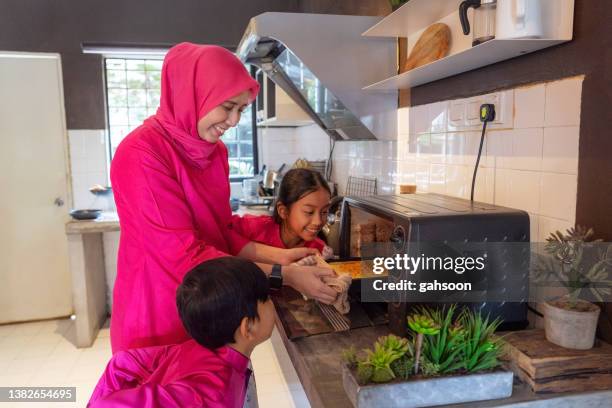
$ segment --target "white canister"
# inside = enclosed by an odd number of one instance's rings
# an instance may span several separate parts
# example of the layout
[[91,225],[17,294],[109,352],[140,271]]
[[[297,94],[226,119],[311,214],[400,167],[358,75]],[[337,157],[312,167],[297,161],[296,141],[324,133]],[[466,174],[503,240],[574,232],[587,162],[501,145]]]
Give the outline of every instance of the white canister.
[[496,39],[542,38],[544,33],[543,16],[543,6],[542,2],[547,0],[497,0],[496,27]]

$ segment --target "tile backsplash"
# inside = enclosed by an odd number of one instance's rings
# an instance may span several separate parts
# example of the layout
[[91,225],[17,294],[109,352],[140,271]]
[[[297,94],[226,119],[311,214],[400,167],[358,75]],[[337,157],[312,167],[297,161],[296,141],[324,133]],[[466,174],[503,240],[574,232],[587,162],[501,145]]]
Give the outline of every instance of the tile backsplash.
[[285,171],[299,158],[305,158],[310,161],[327,160],[329,153],[329,138],[325,132],[317,125],[307,125],[309,126],[274,128],[276,127],[262,128],[258,128],[258,139],[259,159],[260,167],[264,164],[268,166],[268,169],[277,170],[283,163],[286,164]]
[[91,208],[100,206],[100,202],[96,202],[96,197],[89,192],[89,188],[95,184],[99,184],[105,186],[108,184],[107,167],[107,145],[106,141],[105,130],[87,130],[79,129],[77,130],[68,130],[68,134],[70,150],[70,158],[72,182],[73,202],[73,208],[78,209]]
[[467,98],[399,109],[397,139],[389,141],[343,142],[337,144],[334,153],[334,179],[339,183],[340,191],[344,191],[348,175],[378,178],[379,193],[395,193],[397,184],[416,184],[419,192],[434,192],[469,199],[473,170],[480,141],[481,124],[478,118],[478,109],[481,103],[495,103],[497,113],[496,121],[489,125],[485,138],[475,189],[475,200],[526,210],[530,216],[532,241],[543,241],[554,230],[568,228],[575,224],[581,96],[583,77],[580,76]]

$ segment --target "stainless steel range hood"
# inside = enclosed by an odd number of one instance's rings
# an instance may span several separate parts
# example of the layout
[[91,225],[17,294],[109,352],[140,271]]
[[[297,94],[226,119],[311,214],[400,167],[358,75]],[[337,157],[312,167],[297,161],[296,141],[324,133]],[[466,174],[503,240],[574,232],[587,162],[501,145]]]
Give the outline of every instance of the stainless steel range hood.
[[237,49],[237,54],[242,61],[260,67],[270,79],[283,89],[315,122],[335,140],[369,140],[394,138],[397,130],[397,92],[382,93],[361,90],[365,86],[396,74],[396,39],[362,37],[361,34],[382,18],[376,17],[268,12],[252,18]]

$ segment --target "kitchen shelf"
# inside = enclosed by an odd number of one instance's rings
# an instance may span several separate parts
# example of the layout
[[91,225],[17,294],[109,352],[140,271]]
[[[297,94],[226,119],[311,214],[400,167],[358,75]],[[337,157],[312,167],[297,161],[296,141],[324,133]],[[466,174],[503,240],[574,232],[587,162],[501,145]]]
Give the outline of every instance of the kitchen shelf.
[[413,87],[431,82],[482,67],[529,53],[568,41],[557,39],[514,39],[502,40],[494,39],[489,41],[455,54],[378,82],[363,88],[365,90],[388,91],[395,91]]
[[375,37],[407,37],[458,10],[461,0],[410,0],[392,13],[388,15],[362,34],[362,36]]
[[[494,39],[473,47],[455,50],[452,54],[444,58],[364,87],[363,90],[384,91],[396,91],[421,85],[536,51],[572,40],[573,34],[574,0],[556,0],[552,2],[542,2],[543,12],[547,17],[544,26],[545,38],[531,39]],[[367,37],[403,37],[416,39],[425,28],[440,21],[450,24],[454,39],[461,34],[458,24],[458,11],[461,0],[410,0],[361,34]]]

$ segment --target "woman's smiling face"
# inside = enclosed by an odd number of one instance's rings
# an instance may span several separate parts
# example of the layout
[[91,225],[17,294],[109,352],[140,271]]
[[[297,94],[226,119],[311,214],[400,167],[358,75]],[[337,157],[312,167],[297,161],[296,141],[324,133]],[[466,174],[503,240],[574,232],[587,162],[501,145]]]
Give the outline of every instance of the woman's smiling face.
[[197,125],[199,137],[210,143],[216,143],[226,130],[237,125],[240,120],[241,114],[249,103],[250,96],[250,92],[247,90],[225,101],[200,118]]

